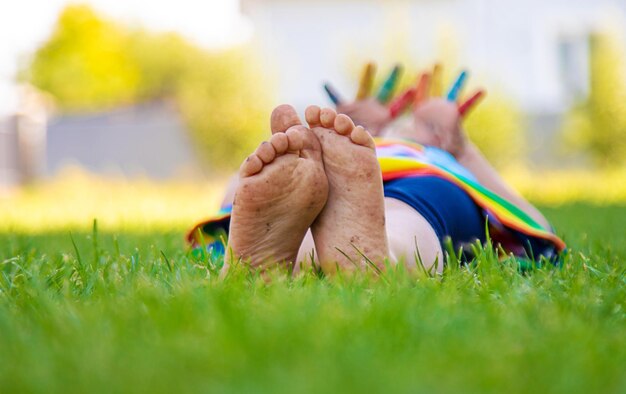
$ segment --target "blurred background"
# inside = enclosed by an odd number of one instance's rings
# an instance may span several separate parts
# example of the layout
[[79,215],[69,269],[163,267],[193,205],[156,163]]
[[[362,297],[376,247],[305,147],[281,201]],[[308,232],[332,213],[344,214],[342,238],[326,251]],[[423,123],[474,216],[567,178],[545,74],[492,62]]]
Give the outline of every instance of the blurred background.
[[401,85],[414,84],[419,71],[441,61],[448,83],[463,67],[471,71],[469,89],[484,86],[490,93],[464,124],[473,139],[513,184],[536,202],[557,203],[572,201],[626,202],[626,0],[387,0],[298,0],[127,1],[90,0],[79,3],[56,0],[0,2],[0,215],[6,228],[85,223],[84,216],[100,216],[112,224],[120,222],[165,223],[174,218],[185,223],[215,210],[226,175],[236,169],[241,161],[268,134],[269,114],[274,105],[291,102],[301,113],[308,104],[330,105],[320,86],[327,79],[347,98],[355,93],[361,68],[369,60],[377,61],[381,80],[397,61],[406,67]]

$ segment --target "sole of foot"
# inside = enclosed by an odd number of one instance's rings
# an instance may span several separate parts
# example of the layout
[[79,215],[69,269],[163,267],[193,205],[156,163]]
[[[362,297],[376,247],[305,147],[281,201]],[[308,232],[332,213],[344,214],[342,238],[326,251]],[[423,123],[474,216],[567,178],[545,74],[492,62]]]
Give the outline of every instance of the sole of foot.
[[323,167],[321,147],[315,135],[300,123],[294,109],[289,106],[280,106],[272,113],[272,136],[268,141],[264,142],[244,161],[239,171],[239,184],[236,189],[231,218],[228,249],[226,259],[227,265],[239,260],[263,271],[270,269],[276,262],[280,266],[287,266],[295,262],[298,250],[307,231],[326,203],[328,192],[328,182]]
[[311,106],[306,109],[306,120],[321,144],[325,172],[328,180],[329,188],[328,199],[324,208],[312,225],[312,231],[318,256],[325,272],[332,273],[338,268],[344,270],[363,270],[372,262],[380,269],[389,254],[389,250],[386,232],[382,175],[376,156],[374,143],[370,134],[361,126],[356,126],[347,115],[337,115],[334,110]]

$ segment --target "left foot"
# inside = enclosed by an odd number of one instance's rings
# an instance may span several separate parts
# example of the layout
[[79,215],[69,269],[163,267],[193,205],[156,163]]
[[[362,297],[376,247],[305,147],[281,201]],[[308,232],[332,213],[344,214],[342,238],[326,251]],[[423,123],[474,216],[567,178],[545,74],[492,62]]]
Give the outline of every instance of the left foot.
[[333,110],[311,106],[306,109],[306,119],[321,145],[325,172],[328,179],[329,189],[328,199],[324,208],[311,227],[317,252],[323,269],[327,272],[335,270],[335,262],[340,268],[351,270],[365,267],[367,258],[382,269],[384,260],[388,255],[388,244],[385,227],[385,217],[382,175],[375,151],[375,145],[371,136],[362,126],[355,126],[349,116],[338,114]]

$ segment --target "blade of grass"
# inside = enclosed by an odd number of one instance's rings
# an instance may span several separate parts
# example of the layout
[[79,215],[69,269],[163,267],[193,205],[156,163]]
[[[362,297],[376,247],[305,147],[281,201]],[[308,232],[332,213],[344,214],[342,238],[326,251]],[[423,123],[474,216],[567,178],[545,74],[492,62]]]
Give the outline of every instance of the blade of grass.
[[165,261],[169,271],[172,272],[173,272],[172,267],[169,260],[163,251],[164,250],[160,250],[160,252]]
[[76,256],[77,261],[79,266],[81,269],[82,270],[84,265],[78,248],[73,236],[72,232],[69,233],[69,234]]

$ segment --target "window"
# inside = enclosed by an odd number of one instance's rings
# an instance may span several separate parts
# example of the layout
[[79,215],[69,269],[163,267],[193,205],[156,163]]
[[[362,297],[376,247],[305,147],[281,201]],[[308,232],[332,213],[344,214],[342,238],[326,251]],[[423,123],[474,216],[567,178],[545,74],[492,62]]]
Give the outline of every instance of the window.
[[571,103],[585,98],[589,91],[589,51],[590,36],[586,34],[571,36],[566,36],[559,38],[557,42],[558,49],[558,68],[560,77],[561,91],[566,102]]

